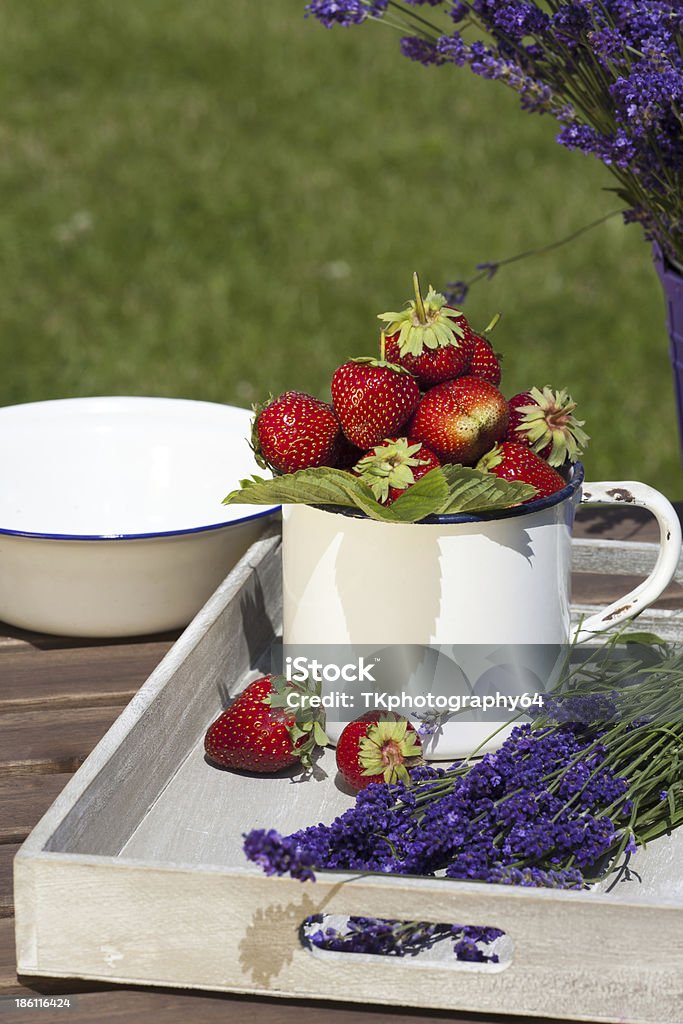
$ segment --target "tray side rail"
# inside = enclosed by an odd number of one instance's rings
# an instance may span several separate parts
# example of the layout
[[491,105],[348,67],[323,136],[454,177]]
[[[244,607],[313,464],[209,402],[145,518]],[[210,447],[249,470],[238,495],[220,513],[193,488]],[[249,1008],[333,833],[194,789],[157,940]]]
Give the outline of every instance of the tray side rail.
[[[180,766],[178,752],[189,750],[206,728],[207,719],[230,700],[228,680],[234,685],[266,655],[281,620],[280,553],[279,533],[271,530],[265,538],[255,543],[200,612],[98,744],[23,845],[18,856],[41,850],[116,855]],[[150,757],[148,736],[155,736],[155,749]],[[142,774],[137,770],[142,760],[148,769]],[[126,784],[134,774],[135,785]]]
[[[19,973],[69,977],[74,962],[80,963],[79,978],[289,997],[346,1000],[490,1013],[505,1011],[521,1015],[630,1024],[675,1024],[683,1006],[683,908],[672,904],[646,906],[612,902],[600,897],[588,899],[580,893],[525,889],[423,878],[321,874],[315,884],[268,877],[247,870],[160,868],[57,854],[40,866],[40,855],[21,861],[19,883],[31,891],[37,910],[37,929],[31,937],[24,935],[18,946]],[[304,919],[313,914],[364,915],[399,919],[484,925],[503,928],[513,945],[511,961],[504,966],[421,963],[419,959],[312,953],[301,944],[298,932]]]

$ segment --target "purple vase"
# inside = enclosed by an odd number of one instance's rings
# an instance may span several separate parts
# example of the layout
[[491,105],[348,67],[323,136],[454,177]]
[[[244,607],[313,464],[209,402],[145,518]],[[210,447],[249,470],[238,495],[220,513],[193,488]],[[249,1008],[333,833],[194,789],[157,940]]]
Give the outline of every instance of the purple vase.
[[664,291],[666,307],[667,325],[670,340],[669,353],[674,376],[681,450],[683,453],[683,276],[666,264],[659,247],[655,246],[653,250],[654,263]]

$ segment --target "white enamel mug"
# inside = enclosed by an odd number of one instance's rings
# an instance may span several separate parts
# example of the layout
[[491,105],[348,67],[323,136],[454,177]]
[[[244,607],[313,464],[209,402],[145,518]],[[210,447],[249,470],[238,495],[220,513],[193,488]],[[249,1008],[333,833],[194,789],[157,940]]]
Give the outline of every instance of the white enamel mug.
[[[469,650],[486,663],[486,653],[512,645],[515,649],[542,652],[573,639],[570,620],[571,539],[575,508],[580,503],[634,504],[650,510],[661,528],[659,556],[651,575],[632,591],[582,622],[580,640],[631,618],[657,599],[673,577],[681,552],[681,526],[672,504],[655,489],[636,481],[583,483],[583,466],[576,464],[566,487],[552,496],[500,512],[486,514],[437,516],[417,524],[391,524],[374,521],[364,516],[300,504],[283,505],[283,640],[287,654],[308,648],[359,647],[386,655],[393,647],[408,651],[405,678],[398,683],[409,685],[411,651],[433,647],[441,652]],[[444,724],[422,743],[428,759],[451,759],[467,755],[495,730],[500,722],[467,720],[461,716]],[[328,734],[334,743],[342,730],[349,716],[328,711]],[[323,680],[323,692],[339,692],[339,683]],[[504,739],[505,731],[481,750],[494,749]]]

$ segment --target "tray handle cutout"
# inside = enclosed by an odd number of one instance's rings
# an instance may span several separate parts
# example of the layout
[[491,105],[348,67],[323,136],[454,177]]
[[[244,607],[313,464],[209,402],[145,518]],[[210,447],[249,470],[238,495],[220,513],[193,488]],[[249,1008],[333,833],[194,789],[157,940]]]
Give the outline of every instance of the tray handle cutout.
[[385,962],[404,964],[411,961],[419,965],[467,971],[501,972],[512,964],[514,945],[509,935],[496,927],[408,921],[352,915],[319,913],[305,917],[299,928],[300,944],[316,958],[373,961],[382,956]]

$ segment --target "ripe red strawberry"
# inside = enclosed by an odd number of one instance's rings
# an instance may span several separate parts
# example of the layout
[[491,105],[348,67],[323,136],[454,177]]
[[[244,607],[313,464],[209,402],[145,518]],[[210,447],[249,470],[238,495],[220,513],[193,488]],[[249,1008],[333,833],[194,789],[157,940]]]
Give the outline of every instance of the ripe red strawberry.
[[380,315],[379,319],[387,322],[386,355],[391,362],[401,365],[414,374],[422,388],[427,388],[437,383],[460,376],[468,371],[474,348],[474,334],[462,312],[456,308],[447,306],[445,297],[430,287],[426,298],[422,298],[418,276],[413,274],[415,297],[402,312],[388,312]]
[[408,435],[411,440],[423,442],[443,461],[471,465],[505,435],[508,422],[507,404],[501,393],[489,382],[473,376],[466,376],[437,385],[424,394],[409,425]]
[[552,466],[559,467],[567,461],[576,462],[590,438],[582,429],[585,421],[578,421],[573,415],[576,405],[566,390],[554,391],[546,385],[542,390],[535,387],[514,396],[509,401],[510,417],[506,439],[525,444]]
[[354,470],[370,487],[377,501],[388,506],[424,475],[441,464],[437,456],[424,445],[418,442],[411,445],[405,437],[387,439],[367,453],[356,463]]
[[346,362],[336,370],[332,377],[331,390],[334,408],[345,435],[355,445],[366,450],[379,443],[385,438],[398,433],[415,410],[420,396],[419,387],[414,377],[403,368],[389,363],[383,359],[360,358]]
[[336,449],[334,463],[334,467],[340,469],[350,469],[365,455],[364,450],[351,443],[340,429],[339,437]]
[[263,406],[255,406],[255,415],[252,427],[252,445],[257,463],[263,468],[270,468],[277,473],[291,473],[304,468],[333,465],[341,432],[335,412],[329,404],[304,393],[293,391],[288,391]]
[[417,763],[421,758],[421,742],[412,724],[396,715],[383,715],[376,711],[370,711],[358,719],[349,723],[344,729],[337,744],[336,759],[338,769],[349,785],[356,789],[363,789],[371,783],[380,782],[392,783],[401,779],[409,781],[407,768]]
[[209,728],[205,736],[205,752],[211,760],[222,766],[267,774],[279,771],[299,763],[310,767],[312,750],[318,745],[324,745],[327,740],[319,720],[322,716],[309,711],[303,720],[296,722],[295,711],[287,708],[285,696],[287,692],[297,688],[283,678],[268,675],[252,682],[227,710],[223,712]]
[[528,499],[524,503],[548,496],[565,487],[567,483],[557,471],[525,445],[517,442],[503,441],[480,459],[476,468],[493,474],[500,478],[510,481],[518,481],[532,484],[537,490],[536,495]]
[[500,384],[501,376],[501,367],[499,358],[488,340],[484,336],[475,335],[473,345],[473,353],[468,374],[488,381],[496,387]]

